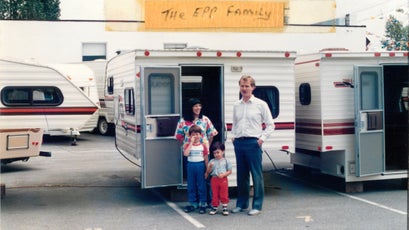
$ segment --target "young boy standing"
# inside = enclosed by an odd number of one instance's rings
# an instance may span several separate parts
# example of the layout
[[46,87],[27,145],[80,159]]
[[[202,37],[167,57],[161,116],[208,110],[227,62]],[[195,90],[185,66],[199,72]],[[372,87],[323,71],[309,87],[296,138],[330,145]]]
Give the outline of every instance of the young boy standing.
[[222,214],[226,216],[230,214],[227,208],[229,202],[228,189],[228,181],[227,176],[232,173],[232,164],[224,157],[225,145],[219,142],[214,142],[210,148],[210,151],[214,154],[214,158],[210,160],[206,173],[206,178],[210,174],[211,178],[212,200],[212,207],[209,213],[211,215],[217,214],[217,209],[220,203],[222,204]]
[[202,143],[202,130],[198,125],[193,125],[189,130],[189,141],[183,146],[184,154],[187,158],[187,175],[188,197],[189,205],[185,207],[184,211],[188,213],[193,211],[199,206],[199,213],[204,214],[206,211],[207,202],[206,185],[205,175],[206,169],[208,162],[208,153],[209,151],[207,145]]

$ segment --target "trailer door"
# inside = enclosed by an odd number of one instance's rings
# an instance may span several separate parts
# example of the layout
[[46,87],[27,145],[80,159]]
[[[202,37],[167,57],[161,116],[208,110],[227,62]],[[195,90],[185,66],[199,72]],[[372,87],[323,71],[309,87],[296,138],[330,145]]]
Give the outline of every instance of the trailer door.
[[142,153],[142,163],[141,188],[149,188],[178,185],[182,184],[182,164],[181,147],[174,135],[177,123],[180,117],[180,71],[180,67],[145,67],[141,69],[142,82],[141,87],[141,98],[142,136],[143,140]]
[[385,154],[384,131],[384,114],[383,91],[383,70],[382,66],[354,66],[354,74],[355,116],[355,134],[356,172],[356,176],[362,176],[380,174],[384,171],[385,167],[384,158]]

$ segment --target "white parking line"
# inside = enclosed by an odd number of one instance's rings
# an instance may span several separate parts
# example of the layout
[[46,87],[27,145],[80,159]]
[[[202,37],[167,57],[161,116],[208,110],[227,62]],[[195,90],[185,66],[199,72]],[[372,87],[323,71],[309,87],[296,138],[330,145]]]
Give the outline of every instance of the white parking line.
[[160,193],[155,190],[153,190],[155,194],[159,197],[170,207],[178,213],[184,218],[197,228],[205,228],[205,226],[201,223],[188,214],[183,212],[175,203],[167,201]]
[[398,213],[398,214],[407,215],[407,212],[401,211],[384,205],[361,198],[347,194],[334,191],[336,193],[343,196],[353,199],[369,204],[385,209],[390,211]]
[[389,207],[378,203],[374,202],[361,198],[344,193],[338,192],[334,190],[330,189],[314,184],[312,184],[306,181],[302,180],[298,178],[292,177],[286,174],[280,172],[276,172],[276,174],[277,174],[290,178],[297,180],[299,180],[319,188],[334,192],[335,193],[345,197],[357,200],[374,206],[388,210],[399,214],[406,215],[407,215],[407,212],[406,212]]

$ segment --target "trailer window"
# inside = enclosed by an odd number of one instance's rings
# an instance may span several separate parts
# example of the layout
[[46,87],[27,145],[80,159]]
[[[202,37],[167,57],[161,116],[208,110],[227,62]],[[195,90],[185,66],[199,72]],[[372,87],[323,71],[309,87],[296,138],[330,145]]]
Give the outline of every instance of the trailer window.
[[277,88],[273,86],[257,86],[255,90],[253,92],[254,96],[255,96],[265,101],[268,105],[272,114],[273,118],[277,118],[279,114],[279,92]]
[[299,87],[299,100],[302,106],[303,105],[309,105],[311,102],[311,88],[309,83],[301,83]]
[[111,77],[108,77],[107,82],[107,91],[109,95],[112,95],[114,92],[114,80],[113,76],[109,76]]
[[135,107],[134,92],[133,88],[125,88],[124,92],[125,110],[126,114],[129,115],[134,115],[135,113]]
[[380,76],[375,72],[370,72],[366,71],[361,73],[360,77],[361,97],[360,95],[361,105],[361,110],[365,110],[378,109],[380,105],[379,104],[379,95],[378,84],[379,80],[378,80]]
[[47,86],[35,86],[37,87],[29,86],[9,86],[11,87],[6,87],[2,89],[1,94],[1,100],[4,105],[9,106],[57,106],[63,103],[63,95],[59,88],[55,87]]
[[149,99],[148,108],[149,114],[171,114],[175,112],[174,109],[175,108],[174,104],[175,92],[174,88],[175,82],[175,78],[172,74],[164,73],[154,73],[149,76],[149,87],[148,85]]

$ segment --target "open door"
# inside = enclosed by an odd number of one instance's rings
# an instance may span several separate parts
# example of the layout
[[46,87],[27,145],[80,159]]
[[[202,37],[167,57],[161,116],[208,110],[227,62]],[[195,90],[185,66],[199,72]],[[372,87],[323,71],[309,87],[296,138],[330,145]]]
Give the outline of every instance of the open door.
[[142,163],[141,188],[149,188],[180,185],[182,182],[182,158],[180,145],[174,135],[178,121],[180,117],[180,67],[145,67],[141,69],[142,82],[141,85],[141,116],[143,128],[141,129],[143,141],[142,142]]
[[360,177],[361,176],[380,174],[385,171],[385,160],[384,125],[384,113],[383,90],[383,66],[354,66],[354,79],[355,111],[355,136],[356,140],[355,144],[356,162],[356,176]]

